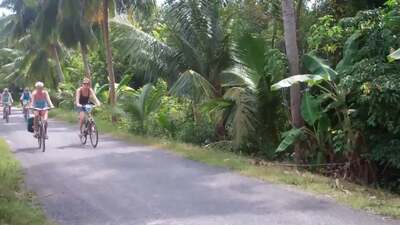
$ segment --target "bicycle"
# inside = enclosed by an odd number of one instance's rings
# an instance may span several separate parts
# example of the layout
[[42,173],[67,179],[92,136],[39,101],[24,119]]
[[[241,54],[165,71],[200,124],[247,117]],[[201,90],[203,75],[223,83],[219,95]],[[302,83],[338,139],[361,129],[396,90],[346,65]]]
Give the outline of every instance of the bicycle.
[[28,106],[29,105],[29,101],[23,100],[22,105],[23,109],[23,113],[25,121],[26,121],[30,118],[30,114]]
[[81,131],[80,140],[83,145],[85,145],[87,141],[87,136],[89,135],[92,147],[95,148],[97,147],[98,143],[98,132],[96,124],[92,115],[93,106],[91,105],[85,105],[81,108],[83,108],[85,113],[84,123],[84,127],[81,128],[83,128]]
[[[41,115],[38,116],[37,126],[36,137],[38,140],[38,148],[43,150],[41,151],[44,152],[45,152],[46,144],[46,139],[48,139],[47,134],[47,129],[48,125],[47,121],[43,121],[43,119]],[[44,111],[52,109],[50,108],[31,108],[32,110],[37,111]]]
[[7,120],[6,121],[6,123],[10,123],[9,122],[10,108],[8,104],[4,104],[3,107],[3,119]]

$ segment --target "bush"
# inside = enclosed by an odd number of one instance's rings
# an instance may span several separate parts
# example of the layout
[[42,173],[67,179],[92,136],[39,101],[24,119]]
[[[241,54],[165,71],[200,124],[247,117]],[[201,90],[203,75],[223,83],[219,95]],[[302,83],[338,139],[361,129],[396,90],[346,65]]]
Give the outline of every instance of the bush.
[[210,122],[206,120],[203,120],[196,123],[192,121],[188,120],[181,126],[177,139],[183,142],[201,145],[207,144],[213,141],[214,136],[215,132],[214,125]]

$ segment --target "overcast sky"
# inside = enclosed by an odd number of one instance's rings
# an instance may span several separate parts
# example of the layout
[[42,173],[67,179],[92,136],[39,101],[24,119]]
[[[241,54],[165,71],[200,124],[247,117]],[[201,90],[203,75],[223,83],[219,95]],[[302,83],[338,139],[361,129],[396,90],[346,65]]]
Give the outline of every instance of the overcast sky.
[[[0,8],[0,16],[7,15],[11,14],[12,12],[9,10],[4,8]],[[308,0],[307,2],[307,6],[309,7],[313,5],[314,4],[316,0]],[[165,1],[163,0],[156,0],[156,2],[160,5]],[[0,0],[1,3],[3,1],[1,0]]]

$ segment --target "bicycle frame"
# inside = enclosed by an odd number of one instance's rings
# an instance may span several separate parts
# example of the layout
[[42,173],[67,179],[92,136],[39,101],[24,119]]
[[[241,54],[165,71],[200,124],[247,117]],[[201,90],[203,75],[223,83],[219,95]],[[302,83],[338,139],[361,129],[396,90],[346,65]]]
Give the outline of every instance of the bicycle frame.
[[36,134],[38,135],[37,137],[39,145],[39,148],[42,148],[43,153],[45,150],[45,141],[47,134],[47,121],[44,120],[43,115],[41,112],[50,110],[50,108],[42,108],[44,109],[36,108],[31,108],[32,110],[40,112],[38,116],[34,116],[37,118],[36,128],[35,132],[39,132]]
[[11,105],[6,103],[4,104],[3,105],[3,117],[5,117],[7,123],[8,121],[9,123],[10,108]]
[[82,107],[84,111],[84,120],[82,125],[83,125],[81,129],[84,129],[82,130],[81,131],[81,143],[86,145],[87,137],[89,135],[91,143],[94,148],[96,148],[98,143],[98,132],[96,126],[96,124],[92,115],[92,109],[93,109],[91,105],[87,105]]

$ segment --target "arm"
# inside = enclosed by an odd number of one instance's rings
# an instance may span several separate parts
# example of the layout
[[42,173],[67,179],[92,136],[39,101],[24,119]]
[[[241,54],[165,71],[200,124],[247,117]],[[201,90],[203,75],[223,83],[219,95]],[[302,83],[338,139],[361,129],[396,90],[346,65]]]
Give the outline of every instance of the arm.
[[46,99],[50,108],[54,108],[54,106],[47,91],[46,90],[45,96],[46,94]]
[[33,107],[34,103],[35,95],[36,92],[34,91],[32,94],[29,104],[29,108]]
[[78,88],[76,92],[75,99],[75,104],[77,107],[81,107],[83,106],[79,104],[80,92],[80,88]]
[[96,107],[99,107],[101,104],[96,95],[93,89],[90,89],[90,94],[91,98],[94,102]]

